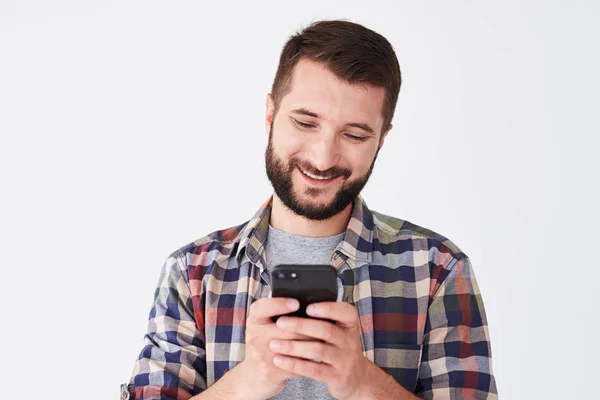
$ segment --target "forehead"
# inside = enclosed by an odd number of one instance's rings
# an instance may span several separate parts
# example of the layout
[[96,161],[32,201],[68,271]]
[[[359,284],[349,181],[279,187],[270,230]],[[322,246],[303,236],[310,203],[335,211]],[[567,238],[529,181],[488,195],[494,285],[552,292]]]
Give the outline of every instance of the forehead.
[[325,119],[335,122],[355,122],[361,120],[369,123],[380,131],[383,122],[382,111],[385,97],[385,89],[365,83],[355,83],[351,84],[343,81],[321,63],[306,59],[302,59],[295,65],[292,75],[290,91],[281,99],[281,109],[288,110],[299,108],[305,108],[320,115]]

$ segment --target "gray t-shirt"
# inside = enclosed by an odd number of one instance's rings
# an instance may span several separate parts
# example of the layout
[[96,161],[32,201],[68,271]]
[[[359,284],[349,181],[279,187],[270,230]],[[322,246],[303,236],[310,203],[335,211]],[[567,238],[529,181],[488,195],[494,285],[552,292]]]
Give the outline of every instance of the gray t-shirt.
[[[266,253],[266,267],[268,271],[280,264],[330,264],[332,252],[343,239],[345,233],[323,238],[312,238],[290,234],[269,226],[265,247]],[[329,394],[325,383],[305,377],[298,377],[287,380],[284,390],[272,399],[280,400],[297,399],[303,399],[328,400],[333,399]],[[342,300],[342,285],[338,276],[338,301]]]

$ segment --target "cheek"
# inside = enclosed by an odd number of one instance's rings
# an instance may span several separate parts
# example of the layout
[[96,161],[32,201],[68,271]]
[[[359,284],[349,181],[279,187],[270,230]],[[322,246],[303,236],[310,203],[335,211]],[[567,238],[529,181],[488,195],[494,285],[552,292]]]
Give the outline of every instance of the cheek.
[[354,149],[347,154],[347,159],[354,176],[355,175],[364,175],[368,171],[370,167],[376,152],[376,149],[367,150],[365,149],[360,150]]
[[277,138],[273,138],[273,144],[275,152],[282,158],[286,160],[286,161],[295,156],[302,158],[302,155],[307,152],[308,144],[306,141],[293,135]]
[[286,125],[282,120],[276,121],[272,138],[274,148],[279,154],[288,156],[301,151],[307,145],[306,141],[306,137],[302,135],[293,127]]

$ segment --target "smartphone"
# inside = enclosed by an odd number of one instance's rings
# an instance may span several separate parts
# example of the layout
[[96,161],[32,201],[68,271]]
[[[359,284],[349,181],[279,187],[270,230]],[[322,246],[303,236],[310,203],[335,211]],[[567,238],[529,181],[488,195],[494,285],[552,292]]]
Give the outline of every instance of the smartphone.
[[[300,304],[300,308],[296,311],[285,315],[291,316],[295,316],[308,318],[306,311],[306,307],[311,303],[336,301],[338,296],[337,279],[337,270],[330,265],[313,265],[285,264],[275,266],[270,272],[272,292],[272,297],[283,297],[294,298],[298,300]],[[274,318],[275,322],[277,317]]]

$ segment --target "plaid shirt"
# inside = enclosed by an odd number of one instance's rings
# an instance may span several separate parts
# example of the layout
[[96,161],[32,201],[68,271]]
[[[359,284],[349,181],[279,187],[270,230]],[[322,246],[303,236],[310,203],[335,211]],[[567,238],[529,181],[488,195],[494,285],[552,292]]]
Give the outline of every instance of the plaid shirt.
[[[380,214],[368,208],[359,195],[355,200],[344,238],[332,254],[331,263],[338,271],[343,284],[344,300],[357,308],[360,319],[361,338],[364,355],[411,392],[428,399],[497,399],[497,392],[491,364],[491,350],[484,306],[469,258],[451,241],[431,231],[402,220]],[[269,224],[272,197],[270,198],[250,221],[238,226],[215,232],[180,249],[171,255],[164,264],[156,291],[144,347],[135,366],[129,385],[122,385],[122,398],[186,400],[207,388],[245,358],[245,319],[252,302],[271,293],[266,276],[264,246]]]

